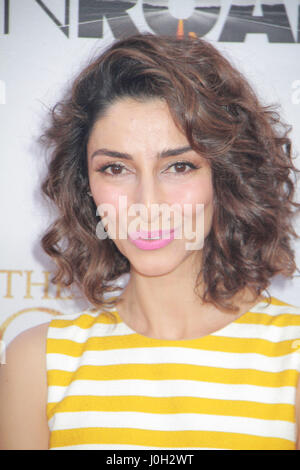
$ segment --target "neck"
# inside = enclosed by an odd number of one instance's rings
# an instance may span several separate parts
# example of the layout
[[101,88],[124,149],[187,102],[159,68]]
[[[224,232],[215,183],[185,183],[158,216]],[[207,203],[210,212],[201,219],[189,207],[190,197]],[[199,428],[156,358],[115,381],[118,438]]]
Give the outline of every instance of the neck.
[[181,265],[180,272],[176,271],[160,276],[145,276],[132,269],[130,279],[117,304],[117,308],[123,321],[135,331],[149,337],[165,339],[190,339],[199,337],[214,331],[230,322],[247,311],[258,302],[258,298],[253,298],[248,290],[239,294],[236,298],[239,311],[235,313],[224,312],[210,303],[203,303],[202,298],[204,290],[203,280],[201,276],[199,285],[197,289],[199,296],[193,291],[199,270],[195,262]]

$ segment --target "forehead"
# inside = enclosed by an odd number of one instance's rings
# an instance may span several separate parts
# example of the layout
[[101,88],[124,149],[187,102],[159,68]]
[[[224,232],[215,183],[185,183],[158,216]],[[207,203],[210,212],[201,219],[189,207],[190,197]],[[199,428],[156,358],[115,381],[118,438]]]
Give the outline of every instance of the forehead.
[[178,144],[187,143],[187,138],[177,127],[172,117],[167,104],[164,100],[158,99],[151,99],[143,101],[139,101],[129,98],[125,98],[112,104],[107,110],[104,116],[100,117],[96,122],[90,135],[89,146],[93,146],[95,143],[103,145],[107,143],[130,146],[139,145],[154,147],[167,144],[171,140]]

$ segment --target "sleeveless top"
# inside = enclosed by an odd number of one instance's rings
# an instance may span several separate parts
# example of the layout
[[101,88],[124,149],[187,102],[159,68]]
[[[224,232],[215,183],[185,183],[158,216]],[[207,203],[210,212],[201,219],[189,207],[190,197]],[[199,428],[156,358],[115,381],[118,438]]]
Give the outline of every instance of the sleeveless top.
[[296,388],[300,372],[300,307],[294,307],[271,296],[271,303],[265,298],[246,313],[224,327],[208,335],[193,340],[163,340],[146,337],[133,331],[123,322],[115,309],[111,309],[116,322],[104,312],[91,308],[76,314],[56,315],[49,323],[46,346],[46,355],[48,390],[47,415],[50,434],[50,449],[252,449],[295,449],[297,435],[295,409]]

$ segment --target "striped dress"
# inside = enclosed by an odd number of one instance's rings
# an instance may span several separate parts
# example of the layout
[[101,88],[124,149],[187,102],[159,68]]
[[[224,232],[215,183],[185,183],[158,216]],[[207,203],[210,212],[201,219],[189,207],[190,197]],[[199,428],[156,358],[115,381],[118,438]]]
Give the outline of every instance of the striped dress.
[[265,299],[230,324],[208,335],[192,340],[162,340],[146,337],[130,329],[121,319],[116,310],[112,310],[116,319],[116,323],[104,312],[91,309],[75,314],[56,315],[49,323],[46,348],[48,391],[47,415],[50,432],[50,449],[281,449],[295,449],[296,435],[295,396],[300,370],[300,307],[292,306],[272,297],[270,305]]

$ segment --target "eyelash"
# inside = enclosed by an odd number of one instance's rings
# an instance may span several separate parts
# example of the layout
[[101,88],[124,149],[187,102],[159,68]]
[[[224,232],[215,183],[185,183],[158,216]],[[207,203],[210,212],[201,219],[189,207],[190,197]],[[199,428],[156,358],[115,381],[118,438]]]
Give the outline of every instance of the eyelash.
[[[185,172],[175,172],[173,173],[177,176],[187,175],[192,171],[200,168],[201,167],[195,165],[192,163],[188,161],[177,161],[165,169],[167,170],[178,164],[182,164],[190,167],[190,170]],[[112,174],[105,171],[107,168],[114,167],[118,167],[121,169],[127,168],[124,165],[120,164],[112,163],[114,164],[108,164],[104,165],[97,170],[95,170],[102,173],[106,176],[114,177],[123,176],[121,173],[117,174]]]

